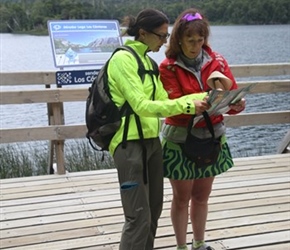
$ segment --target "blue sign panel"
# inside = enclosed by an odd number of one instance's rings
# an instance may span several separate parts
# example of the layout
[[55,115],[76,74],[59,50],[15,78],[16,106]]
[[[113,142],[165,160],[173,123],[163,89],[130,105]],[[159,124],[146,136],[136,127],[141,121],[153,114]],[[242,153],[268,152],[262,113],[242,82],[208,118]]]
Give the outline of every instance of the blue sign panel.
[[65,85],[84,84],[90,84],[93,82],[95,78],[98,74],[99,70],[82,70],[78,71],[60,71],[56,72],[56,84],[59,86]]
[[62,20],[58,21],[54,20],[52,21],[48,21],[48,29],[50,37],[55,66],[59,68],[92,65],[103,65],[108,59],[112,53],[118,46],[122,45],[122,39],[119,24],[117,20],[70,20],[66,21]]

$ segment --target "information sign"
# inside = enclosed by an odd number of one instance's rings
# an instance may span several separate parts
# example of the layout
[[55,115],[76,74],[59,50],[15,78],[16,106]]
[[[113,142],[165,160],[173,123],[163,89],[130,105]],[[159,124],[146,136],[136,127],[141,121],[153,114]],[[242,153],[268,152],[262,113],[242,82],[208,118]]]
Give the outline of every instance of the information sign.
[[100,70],[81,70],[77,71],[75,70],[73,71],[60,71],[56,72],[56,84],[59,86],[65,85],[82,84],[91,84],[97,75],[99,71]]
[[50,37],[55,66],[56,68],[92,65],[103,65],[108,59],[116,47],[122,45],[122,41],[118,20],[70,20],[66,21],[62,20],[58,21],[52,20],[48,20],[48,29]]

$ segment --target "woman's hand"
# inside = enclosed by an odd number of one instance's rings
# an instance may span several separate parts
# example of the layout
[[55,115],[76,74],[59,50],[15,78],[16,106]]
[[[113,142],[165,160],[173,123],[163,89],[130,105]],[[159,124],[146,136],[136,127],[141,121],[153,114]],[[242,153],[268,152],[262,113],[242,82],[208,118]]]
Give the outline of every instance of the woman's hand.
[[246,102],[244,98],[242,98],[242,99],[234,104],[229,105],[230,109],[235,110],[233,111],[239,112],[245,109],[245,106]]
[[197,115],[201,115],[202,113],[210,108],[210,106],[207,102],[207,98],[206,96],[204,100],[195,100],[193,101],[195,106],[195,114]]

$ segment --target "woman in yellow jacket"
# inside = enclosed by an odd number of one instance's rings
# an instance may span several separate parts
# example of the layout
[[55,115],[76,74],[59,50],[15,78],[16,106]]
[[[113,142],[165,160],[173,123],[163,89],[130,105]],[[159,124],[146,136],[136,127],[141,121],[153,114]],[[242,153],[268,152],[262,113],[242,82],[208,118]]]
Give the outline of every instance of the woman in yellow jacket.
[[[120,250],[152,250],[158,222],[162,209],[163,199],[163,168],[162,149],[159,138],[160,128],[160,117],[166,117],[181,114],[199,114],[209,108],[205,99],[206,93],[192,94],[171,101],[158,76],[146,74],[143,82],[138,74],[138,62],[129,51],[121,50],[114,54],[110,61],[108,68],[109,86],[113,101],[120,107],[127,101],[135,113],[139,116],[144,139],[141,144],[134,114],[130,116],[126,147],[121,146],[124,128],[124,122],[111,141],[109,149],[114,159],[118,173],[121,197],[125,220],[120,245]],[[165,15],[159,11],[152,9],[145,9],[138,14],[136,18],[132,17],[128,18],[128,24],[127,35],[134,36],[135,40],[127,40],[125,44],[134,49],[139,56],[146,70],[153,69],[151,61],[147,54],[148,51],[158,52],[161,46],[167,42],[169,21]],[[144,149],[146,153],[144,158]]]

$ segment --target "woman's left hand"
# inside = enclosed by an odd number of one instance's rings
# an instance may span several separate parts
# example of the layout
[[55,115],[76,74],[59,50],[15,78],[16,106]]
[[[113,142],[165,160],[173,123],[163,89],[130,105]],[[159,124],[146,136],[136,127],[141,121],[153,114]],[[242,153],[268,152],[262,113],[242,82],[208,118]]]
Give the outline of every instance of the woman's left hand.
[[241,100],[236,103],[229,106],[230,108],[231,109],[237,112],[241,111],[245,109],[245,106],[246,102],[244,98],[241,99]]

